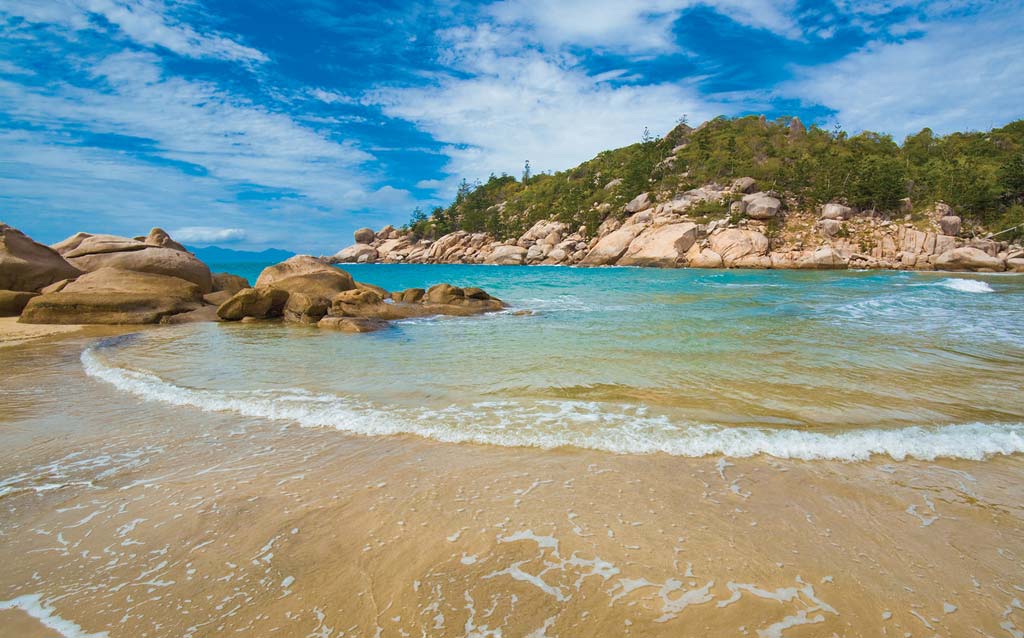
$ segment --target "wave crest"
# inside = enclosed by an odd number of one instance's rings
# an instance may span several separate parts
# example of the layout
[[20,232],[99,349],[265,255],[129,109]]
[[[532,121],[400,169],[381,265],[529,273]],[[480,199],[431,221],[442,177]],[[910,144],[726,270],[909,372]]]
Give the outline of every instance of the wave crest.
[[861,429],[830,433],[747,427],[725,427],[708,424],[677,424],[662,416],[649,416],[644,408],[579,401],[543,401],[528,405],[510,401],[478,403],[467,407],[453,406],[443,410],[384,409],[336,395],[318,395],[299,389],[268,391],[219,391],[182,387],[164,380],[153,374],[106,365],[90,347],[80,357],[86,374],[143,399],[210,412],[231,412],[243,416],[296,423],[305,427],[331,428],[360,435],[379,436],[410,434],[446,442],[541,448],[575,447],[624,454],[665,454],[690,457],[717,455],[744,457],[763,455],[789,459],[857,461],[884,454],[896,460],[950,458],[980,460],[993,455],[1024,453],[1024,424],[992,424],[978,423],[925,427],[921,426],[887,429]]

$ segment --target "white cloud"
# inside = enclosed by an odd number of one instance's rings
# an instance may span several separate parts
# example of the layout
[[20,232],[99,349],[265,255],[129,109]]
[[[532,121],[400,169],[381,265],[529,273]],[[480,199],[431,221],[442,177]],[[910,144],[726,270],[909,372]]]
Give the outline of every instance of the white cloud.
[[711,0],[562,0],[558,2],[537,2],[530,0],[504,0],[491,6],[490,13],[498,24],[519,26],[530,30],[534,38],[549,48],[558,48],[569,45],[631,53],[662,52],[680,49],[672,33],[673,24],[682,17],[685,10],[704,5],[746,26],[768,30],[787,37],[797,37],[799,31],[790,16],[795,4],[792,0]]
[[212,58],[249,63],[266,61],[268,56],[257,50],[243,45],[225,36],[214,33],[201,33],[175,17],[170,7],[157,0],[11,0],[0,9],[0,16],[19,17],[30,23],[56,25],[74,31],[87,30],[106,31],[104,21],[114,27],[114,32],[146,47],[162,47],[183,56],[197,58]]
[[[604,150],[638,142],[645,126],[657,133],[667,132],[684,113],[695,122],[736,109],[731,105],[700,96],[695,88],[684,84],[614,85],[609,74],[590,76],[568,54],[551,54],[505,44],[519,35],[484,26],[473,30],[461,28],[446,32],[449,63],[462,73],[438,76],[432,86],[405,88],[381,88],[365,96],[367,102],[380,105],[387,116],[408,120],[447,146],[442,150],[448,157],[446,190],[461,178],[484,179],[490,172],[518,175],[528,158],[534,171],[559,170],[578,164]],[[420,182],[430,188],[440,182]]]
[[191,226],[170,231],[170,235],[175,239],[181,242],[203,244],[238,242],[247,239],[247,232],[241,228],[221,228],[202,226]]
[[62,84],[55,90],[38,89],[0,80],[0,109],[17,119],[46,127],[83,128],[92,132],[130,136],[153,141],[159,157],[202,167],[210,176],[230,182],[292,191],[327,209],[343,206],[357,209],[372,204],[372,193],[359,165],[373,160],[372,156],[346,141],[334,141],[296,123],[290,116],[269,110],[232,95],[207,82],[165,76],[154,54],[125,52],[109,56],[92,67],[93,74],[108,85],[108,91]]
[[1024,116],[1024,41],[1019,34],[1024,12],[1020,8],[1010,7],[983,13],[973,17],[927,25],[927,31],[922,37],[896,43],[876,42],[832,64],[797,70],[797,79],[780,86],[779,92],[811,104],[821,104],[837,111],[836,119],[846,128],[891,132],[899,137],[927,126],[941,132],[970,129],[987,129]]

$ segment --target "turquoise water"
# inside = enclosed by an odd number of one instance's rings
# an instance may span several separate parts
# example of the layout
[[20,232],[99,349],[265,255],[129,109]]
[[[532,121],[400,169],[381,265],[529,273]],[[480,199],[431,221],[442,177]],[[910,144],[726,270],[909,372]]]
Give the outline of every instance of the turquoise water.
[[[90,350],[83,358],[90,373],[140,397],[211,411],[233,411],[247,416],[371,435],[410,433],[442,440],[545,447],[574,446],[624,453],[713,454],[859,459],[872,455],[980,458],[990,454],[1024,452],[1022,376],[1024,369],[1024,276],[921,273],[607,269],[443,265],[366,265],[346,267],[357,279],[393,290],[442,283],[479,286],[532,316],[502,313],[480,317],[420,319],[400,322],[377,334],[349,335],[287,325],[205,325],[153,332],[113,347]],[[255,280],[259,266],[211,265]]]

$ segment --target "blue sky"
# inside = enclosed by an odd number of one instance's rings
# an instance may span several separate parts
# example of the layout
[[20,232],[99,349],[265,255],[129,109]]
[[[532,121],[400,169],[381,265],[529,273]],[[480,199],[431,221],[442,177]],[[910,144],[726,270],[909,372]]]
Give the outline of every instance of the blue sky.
[[566,169],[606,149],[638,141],[645,126],[662,135],[685,113],[691,125],[722,114],[798,115],[808,122],[888,132],[900,138],[927,125],[940,132],[987,129],[1024,116],[1024,3],[892,0],[809,2],[797,0],[565,0],[561,2],[371,2],[236,0],[5,0],[0,9],[0,219],[49,244],[80,230],[138,235],[159,224],[185,243],[252,249],[276,247],[317,254],[330,254],[349,244],[355,227],[405,223],[415,208],[447,203],[460,179],[485,179],[492,172],[518,175],[527,158],[535,171]]

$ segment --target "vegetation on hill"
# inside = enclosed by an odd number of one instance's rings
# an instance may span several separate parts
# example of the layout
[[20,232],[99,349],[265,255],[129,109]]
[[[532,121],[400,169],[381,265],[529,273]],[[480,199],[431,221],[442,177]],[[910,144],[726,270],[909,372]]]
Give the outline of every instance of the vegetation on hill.
[[[623,205],[642,192],[649,192],[661,201],[710,182],[726,183],[740,176],[754,177],[762,190],[775,190],[800,210],[833,201],[880,212],[901,213],[907,198],[916,213],[939,201],[949,204],[968,221],[995,233],[1024,223],[1024,119],[988,132],[971,132],[937,136],[927,127],[898,144],[891,136],[867,131],[852,136],[841,130],[827,130],[814,126],[806,128],[792,117],[769,121],[753,116],[732,119],[720,117],[692,130],[684,121],[660,140],[645,133],[640,143],[602,153],[574,168],[550,174],[530,175],[528,163],[521,180],[509,175],[491,176],[486,183],[462,183],[454,201],[446,208],[435,208],[429,215],[417,209],[407,227],[418,237],[435,237],[457,230],[486,231],[501,239],[517,238],[539,219],[553,219],[593,229],[609,215],[622,215]],[[726,204],[711,203],[694,212],[705,216],[726,215]],[[1023,228],[1000,235],[1003,240],[1024,236]]]

